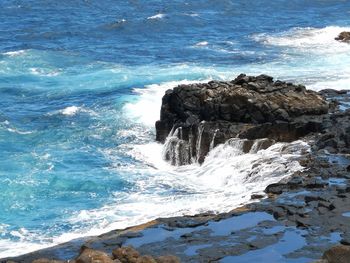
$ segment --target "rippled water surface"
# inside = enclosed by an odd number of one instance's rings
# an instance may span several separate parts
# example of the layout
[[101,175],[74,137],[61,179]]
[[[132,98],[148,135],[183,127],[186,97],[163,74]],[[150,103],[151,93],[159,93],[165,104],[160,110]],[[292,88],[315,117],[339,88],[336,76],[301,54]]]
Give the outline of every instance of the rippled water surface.
[[262,191],[267,185],[301,168],[295,160],[301,151],[308,151],[306,143],[298,142],[288,146],[290,151],[281,151],[284,145],[277,145],[255,154],[237,155],[237,149],[229,145],[223,145],[212,151],[203,166],[193,165],[178,168],[172,167],[161,160],[162,146],[154,142],[154,122],[158,119],[161,100],[165,90],[179,84],[218,79],[231,79],[241,72],[255,74],[266,73],[280,79],[304,84],[313,89],[333,88],[338,89],[350,88],[350,45],[333,40],[338,33],[350,29],[350,1],[287,0],[265,1],[224,0],[174,1],[102,1],[88,0],[82,1],[0,0],[0,257],[11,256],[59,243],[77,237],[99,233],[147,221],[156,217],[194,213],[210,210],[223,211],[248,201],[251,193]]

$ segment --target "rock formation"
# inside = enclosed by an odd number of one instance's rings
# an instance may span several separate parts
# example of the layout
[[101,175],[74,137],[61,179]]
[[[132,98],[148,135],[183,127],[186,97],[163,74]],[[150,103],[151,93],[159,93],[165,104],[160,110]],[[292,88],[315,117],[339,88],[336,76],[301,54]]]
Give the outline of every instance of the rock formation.
[[322,128],[323,118],[329,109],[329,103],[321,96],[314,91],[306,90],[305,86],[279,81],[273,81],[272,77],[265,75],[254,77],[241,74],[235,80],[225,82],[213,81],[203,84],[182,85],[167,91],[162,100],[160,120],[156,122],[156,140],[165,144],[164,151],[164,158],[171,161],[175,165],[187,164],[195,161],[202,163],[210,149],[232,138],[238,138],[252,140],[266,138],[276,141],[293,141],[312,132],[319,132]]
[[82,263],[140,263],[180,263],[180,261],[177,257],[169,255],[170,256],[165,256],[153,257],[149,255],[142,255],[131,246],[117,248],[113,250],[111,256],[104,252],[93,249],[83,246],[81,249],[80,254],[74,259],[66,261],[43,258],[37,259],[32,261],[32,263],[63,263],[67,262]]
[[349,96],[350,92],[346,90],[334,91],[336,90],[323,90],[319,92],[319,93],[338,104],[339,110],[334,111],[323,123],[324,130],[322,135],[317,137],[316,143],[317,149],[325,149],[331,153],[335,153],[350,154],[350,109],[348,109],[350,103]]
[[345,32],[342,32],[334,39],[342,42],[349,42],[350,44],[350,32],[343,31]]

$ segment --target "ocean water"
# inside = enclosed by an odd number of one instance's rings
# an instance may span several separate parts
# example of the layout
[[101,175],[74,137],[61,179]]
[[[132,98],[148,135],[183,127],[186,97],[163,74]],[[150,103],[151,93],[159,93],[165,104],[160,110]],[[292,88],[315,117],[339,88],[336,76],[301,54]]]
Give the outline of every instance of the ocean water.
[[215,148],[202,166],[196,164],[174,168],[162,160],[162,145],[155,143],[154,122],[158,119],[162,96],[166,90],[182,83],[200,82],[216,79],[229,80],[241,73],[258,74],[265,73],[280,79],[303,84],[312,89],[319,90],[325,88],[350,89],[350,45],[333,40],[341,31],[350,30],[350,1],[298,0],[253,1],[235,0],[163,1],[155,0],[103,1],[91,0],[63,1],[25,0],[0,0],[0,258],[17,255],[83,236],[98,234],[113,229],[142,223],[160,216],[191,214],[206,211],[225,211],[249,201],[251,193],[261,192],[267,185],[301,169],[295,158],[309,148],[306,143],[298,141],[289,145],[277,144],[266,150],[242,155],[234,145],[226,144]]

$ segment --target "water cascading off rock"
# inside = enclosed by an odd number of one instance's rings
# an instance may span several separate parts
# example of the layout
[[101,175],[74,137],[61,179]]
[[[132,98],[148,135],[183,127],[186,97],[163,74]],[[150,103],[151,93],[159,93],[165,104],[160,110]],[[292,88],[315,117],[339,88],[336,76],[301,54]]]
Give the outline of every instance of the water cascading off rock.
[[271,142],[291,142],[313,132],[318,132],[323,129],[322,123],[329,109],[329,104],[324,98],[314,91],[308,90],[303,86],[279,81],[273,81],[272,77],[265,75],[255,77],[242,74],[233,80],[225,82],[213,81],[201,84],[180,85],[169,91],[163,96],[160,118],[156,123],[156,140],[164,144],[163,157],[174,165],[183,165],[195,162],[202,163],[210,150],[219,144],[223,143],[232,138],[247,139],[242,141],[246,153],[250,151],[257,139],[267,138],[260,148],[269,147]]

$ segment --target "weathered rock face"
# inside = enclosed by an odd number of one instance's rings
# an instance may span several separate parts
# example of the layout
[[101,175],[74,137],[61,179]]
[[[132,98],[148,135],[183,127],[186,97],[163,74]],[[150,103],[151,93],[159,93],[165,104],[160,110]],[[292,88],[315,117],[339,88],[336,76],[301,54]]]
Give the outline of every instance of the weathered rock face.
[[165,144],[164,158],[177,165],[187,164],[194,161],[203,162],[206,155],[211,148],[232,138],[236,137],[244,139],[255,140],[261,138],[267,138],[277,141],[292,141],[311,132],[321,131],[322,125],[322,118],[328,111],[329,105],[320,95],[315,92],[307,90],[304,86],[278,81],[273,81],[272,77],[264,75],[254,77],[241,74],[235,80],[227,82],[212,81],[205,84],[182,85],[167,91],[162,100],[160,120],[156,122],[156,140]]
[[345,32],[342,32],[334,39],[342,42],[349,42],[350,44],[350,32],[343,31]]

